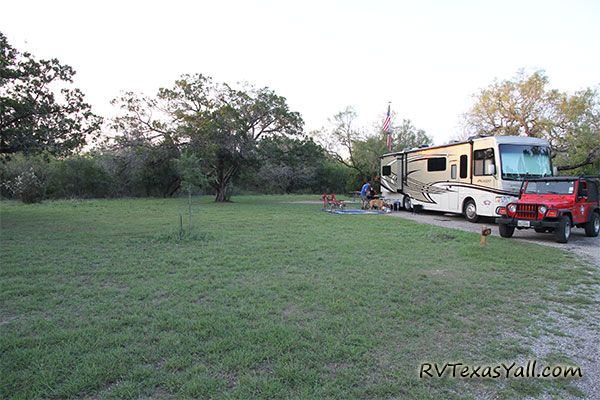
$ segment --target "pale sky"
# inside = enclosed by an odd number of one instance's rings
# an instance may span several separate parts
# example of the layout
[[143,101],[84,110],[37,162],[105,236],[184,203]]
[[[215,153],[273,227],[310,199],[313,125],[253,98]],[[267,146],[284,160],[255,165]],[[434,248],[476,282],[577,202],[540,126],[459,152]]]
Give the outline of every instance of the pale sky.
[[96,113],[109,117],[115,112],[109,102],[123,90],[155,94],[159,87],[170,86],[182,73],[202,73],[222,82],[234,83],[246,81],[257,86],[268,86],[287,99],[292,109],[302,114],[308,131],[326,125],[328,117],[350,105],[356,108],[362,124],[369,127],[385,113],[389,100],[399,119],[408,118],[433,137],[437,145],[459,134],[461,114],[469,110],[474,92],[495,80],[511,78],[521,67],[527,71],[544,69],[549,77],[551,87],[570,92],[600,84],[600,0],[562,1],[376,1],[251,1],[55,1],[0,0],[0,29],[16,49],[29,51],[39,58],[55,57],[76,69],[75,86],[83,90]]

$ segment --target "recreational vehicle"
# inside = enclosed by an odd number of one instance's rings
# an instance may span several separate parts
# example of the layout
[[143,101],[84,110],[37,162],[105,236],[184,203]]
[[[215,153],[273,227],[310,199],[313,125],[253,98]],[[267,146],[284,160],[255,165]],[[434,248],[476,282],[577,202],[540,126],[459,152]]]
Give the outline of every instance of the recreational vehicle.
[[466,141],[439,146],[424,147],[385,154],[381,157],[381,190],[386,199],[396,202],[409,211],[416,206],[422,209],[464,214],[465,218],[472,222],[476,222],[479,216],[496,217],[496,207],[505,205],[517,197],[523,177],[541,177],[553,175],[549,145],[545,140],[527,137],[498,136],[496,137],[473,137]]

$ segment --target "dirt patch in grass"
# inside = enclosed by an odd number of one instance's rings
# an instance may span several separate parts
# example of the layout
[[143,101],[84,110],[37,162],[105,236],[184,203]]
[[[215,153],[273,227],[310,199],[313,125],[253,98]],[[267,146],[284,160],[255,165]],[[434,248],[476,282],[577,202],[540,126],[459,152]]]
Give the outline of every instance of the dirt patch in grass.
[[285,317],[289,317],[289,316],[297,313],[297,308],[295,305],[291,304],[290,303],[283,311],[283,316]]
[[432,235],[432,242],[441,241],[451,241],[456,240],[456,235],[455,235],[448,233],[440,233],[442,232]]

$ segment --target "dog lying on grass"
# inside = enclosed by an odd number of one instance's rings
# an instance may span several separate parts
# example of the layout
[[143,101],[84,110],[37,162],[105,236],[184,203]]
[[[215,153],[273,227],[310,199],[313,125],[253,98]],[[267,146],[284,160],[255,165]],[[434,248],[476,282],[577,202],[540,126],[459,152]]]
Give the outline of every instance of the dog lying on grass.
[[384,207],[389,207],[385,202],[384,200],[380,199],[374,199],[369,201],[369,210],[374,210],[372,209],[376,208],[379,210],[383,210]]

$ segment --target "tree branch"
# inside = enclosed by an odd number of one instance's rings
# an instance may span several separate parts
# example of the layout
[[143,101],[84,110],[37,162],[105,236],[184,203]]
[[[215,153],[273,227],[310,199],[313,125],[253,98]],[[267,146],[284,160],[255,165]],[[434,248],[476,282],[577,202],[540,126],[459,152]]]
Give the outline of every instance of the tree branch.
[[596,153],[600,153],[600,148],[596,148],[590,152],[586,158],[586,159],[579,163],[571,165],[561,166],[557,166],[557,170],[562,171],[571,170],[579,168],[588,165],[593,164],[600,155]]

